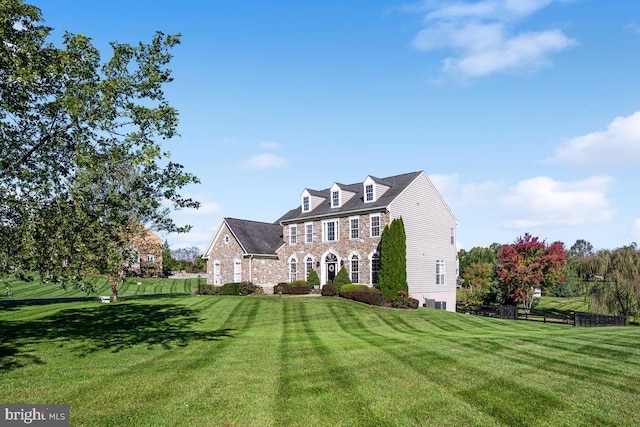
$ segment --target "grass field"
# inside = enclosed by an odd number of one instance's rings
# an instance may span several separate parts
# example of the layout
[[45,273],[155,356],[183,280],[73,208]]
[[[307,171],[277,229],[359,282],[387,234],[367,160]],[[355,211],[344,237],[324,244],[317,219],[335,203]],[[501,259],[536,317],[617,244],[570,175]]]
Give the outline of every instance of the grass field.
[[539,426],[640,426],[640,327],[585,328],[491,319],[428,309],[402,311],[372,307],[337,298],[317,297],[210,297],[187,296],[104,304],[94,301],[0,308],[0,402],[70,404],[72,426],[444,426]]
[[[4,295],[4,285],[0,286],[0,301],[5,300],[40,299],[84,297],[89,295],[85,292],[72,286],[63,289],[57,284],[42,284],[38,279],[38,275],[34,274],[35,280],[31,282],[26,282],[15,280],[9,280],[12,292],[11,296]],[[119,296],[172,293],[192,293],[197,286],[198,278],[187,279],[135,278],[128,278],[120,285]],[[97,291],[89,296],[111,295],[111,290],[107,278],[101,277],[93,277],[89,279]],[[205,278],[201,278],[201,283],[205,284]]]

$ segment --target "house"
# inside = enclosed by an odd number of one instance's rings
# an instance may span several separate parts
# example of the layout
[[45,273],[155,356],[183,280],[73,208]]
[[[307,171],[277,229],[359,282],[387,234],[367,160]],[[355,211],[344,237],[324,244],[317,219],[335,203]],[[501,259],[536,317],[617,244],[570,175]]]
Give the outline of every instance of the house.
[[274,223],[267,223],[230,218],[223,219],[205,253],[208,283],[218,285],[230,282],[248,281],[265,288],[267,294],[277,283],[305,279],[313,268],[318,274],[322,284],[332,281],[340,267],[345,267],[353,283],[376,285],[380,263],[379,243],[383,229],[394,219],[402,217],[405,226],[407,254],[407,278],[410,295],[423,303],[435,300],[438,306],[455,312],[455,296],[458,271],[456,243],[456,219],[426,174],[422,171],[382,178],[367,176],[362,182],[351,184],[333,183],[329,188],[322,190],[304,189],[300,197],[300,205],[288,211]]
[[159,277],[162,273],[163,266],[162,249],[162,238],[152,231],[145,227],[140,227],[139,231],[133,236],[130,243],[134,253],[133,255],[135,260],[130,266],[129,270],[138,275],[144,277]]

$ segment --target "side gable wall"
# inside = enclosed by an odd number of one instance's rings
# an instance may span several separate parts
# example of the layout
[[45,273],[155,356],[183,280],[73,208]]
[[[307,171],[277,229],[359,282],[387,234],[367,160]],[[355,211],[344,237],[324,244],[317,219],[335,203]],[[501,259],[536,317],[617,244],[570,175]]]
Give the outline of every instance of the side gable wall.
[[[457,253],[455,241],[451,243],[451,229],[456,229],[456,220],[431,182],[423,172],[394,200],[390,206],[391,219],[402,217],[404,222],[407,239],[407,278],[409,286],[409,293],[423,304],[425,298],[434,299],[438,301],[446,301],[447,309],[455,311],[455,298],[457,275]],[[445,260],[445,284],[436,284],[436,260]]]
[[[225,222],[223,221],[215,240],[209,251],[206,255],[209,257],[207,261],[207,284],[214,284],[214,264],[216,261],[220,262],[220,285],[234,281],[234,262],[237,258],[243,261],[242,269],[244,277],[245,267],[242,248]],[[228,235],[230,239],[228,244],[224,242],[224,237]]]

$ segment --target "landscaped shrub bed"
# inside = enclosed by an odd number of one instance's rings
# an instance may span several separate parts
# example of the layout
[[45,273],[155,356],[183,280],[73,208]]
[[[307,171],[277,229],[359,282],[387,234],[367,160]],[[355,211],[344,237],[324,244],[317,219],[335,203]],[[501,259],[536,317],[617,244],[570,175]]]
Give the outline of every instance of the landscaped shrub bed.
[[383,306],[383,298],[378,294],[374,292],[359,290],[343,292],[342,291],[341,296],[345,298],[357,301],[376,306]]
[[410,297],[406,291],[400,290],[397,295],[396,300],[392,301],[391,306],[395,308],[406,308],[417,309],[419,306],[419,301],[416,299]]
[[303,280],[299,280],[288,283],[278,283],[274,288],[274,294],[299,294],[297,295],[305,294],[309,294],[311,291],[311,287]]
[[338,291],[336,285],[332,284],[326,284],[322,287],[321,294],[323,296],[334,296],[338,295]]
[[371,291],[371,289],[373,289],[366,285],[362,284],[345,284],[340,287],[340,293],[354,291]]

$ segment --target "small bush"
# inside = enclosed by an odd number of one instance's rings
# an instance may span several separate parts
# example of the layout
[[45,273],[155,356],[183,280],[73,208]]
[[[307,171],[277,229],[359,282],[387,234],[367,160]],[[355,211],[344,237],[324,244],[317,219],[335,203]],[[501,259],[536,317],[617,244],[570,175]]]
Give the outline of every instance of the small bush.
[[232,282],[230,283],[226,283],[223,285],[219,287],[218,294],[221,295],[239,295],[240,288],[242,284],[238,282]]
[[370,291],[370,290],[369,286],[362,284],[345,284],[340,287],[340,293],[352,291]]
[[334,296],[338,295],[338,291],[336,285],[332,284],[326,284],[322,287],[321,294],[323,296]]
[[356,290],[354,291],[349,291],[341,293],[341,296],[345,298],[357,301],[376,306],[382,306],[383,300],[381,296],[376,293],[368,291],[360,290]]
[[319,286],[320,284],[320,279],[316,271],[312,269],[309,273],[308,277],[307,278],[307,284],[311,287]]
[[410,298],[406,291],[400,290],[397,295],[396,299],[391,303],[392,307],[397,308],[406,308],[417,309],[419,305],[419,301],[416,299]]
[[303,280],[299,280],[289,283],[278,283],[274,289],[274,294],[280,294],[278,293],[287,294],[309,294],[311,291],[311,287],[307,285],[307,282]]
[[340,289],[343,285],[352,283],[346,270],[343,265],[335,277],[333,281],[334,284]]
[[218,293],[219,287],[214,285],[211,285],[207,284],[202,287],[202,295],[217,295]]
[[253,295],[263,295],[264,293],[264,288],[260,286],[254,285],[253,290]]

